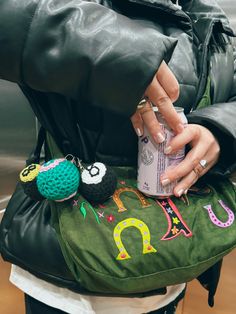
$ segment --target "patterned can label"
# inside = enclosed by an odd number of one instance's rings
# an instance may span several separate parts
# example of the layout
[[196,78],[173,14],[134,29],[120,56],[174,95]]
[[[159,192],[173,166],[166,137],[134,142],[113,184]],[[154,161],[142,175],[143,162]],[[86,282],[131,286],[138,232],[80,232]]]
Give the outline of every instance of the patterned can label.
[[[164,152],[165,149],[169,144],[174,135],[161,116],[156,112],[157,117],[161,126],[162,131],[165,136],[165,141],[160,144],[155,143],[151,137],[147,129],[144,126],[144,132],[143,136],[139,138],[138,170],[137,185],[138,189],[145,194],[154,197],[159,198],[163,198],[168,196],[173,195],[173,190],[177,183],[177,181],[163,187],[160,180],[161,176],[165,171],[169,167],[173,168],[177,165],[184,159],[185,155],[185,147],[173,154],[166,155]],[[182,122],[187,125],[187,120],[182,108],[175,107],[177,111],[181,116]]]

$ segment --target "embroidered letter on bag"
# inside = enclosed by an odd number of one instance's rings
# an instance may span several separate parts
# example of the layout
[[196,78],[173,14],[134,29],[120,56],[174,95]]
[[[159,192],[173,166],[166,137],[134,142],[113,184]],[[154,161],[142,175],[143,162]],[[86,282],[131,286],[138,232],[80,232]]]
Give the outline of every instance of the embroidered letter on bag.
[[119,260],[123,260],[131,258],[127,251],[126,250],[121,240],[121,234],[123,230],[130,227],[134,227],[138,229],[140,232],[142,236],[143,248],[143,254],[151,253],[156,252],[156,250],[150,243],[150,232],[148,226],[142,221],[138,219],[134,218],[128,218],[118,223],[114,229],[113,236],[118,249],[120,252],[117,257],[116,259]]
[[141,193],[136,189],[128,187],[123,187],[116,190],[113,195],[113,199],[116,204],[118,208],[118,212],[122,212],[127,210],[127,209],[124,205],[120,198],[120,194],[124,192],[131,192],[135,194],[136,194],[139,199],[141,203],[143,208],[148,207],[151,205],[146,199],[143,195],[142,193]]
[[165,235],[160,239],[163,240],[170,240],[178,236],[182,233],[183,233],[185,237],[190,237],[192,236],[192,232],[184,221],[182,217],[174,203],[172,202],[170,198],[160,201],[156,201],[158,205],[160,205],[164,212],[166,216],[168,223],[168,230]]
[[208,212],[208,214],[212,222],[212,223],[221,228],[226,228],[230,226],[231,226],[234,221],[235,216],[234,215],[233,211],[228,207],[226,205],[222,200],[218,200],[219,203],[223,209],[227,212],[228,216],[228,220],[225,222],[220,221],[216,216],[213,211],[212,208],[211,204],[210,204],[203,206]]

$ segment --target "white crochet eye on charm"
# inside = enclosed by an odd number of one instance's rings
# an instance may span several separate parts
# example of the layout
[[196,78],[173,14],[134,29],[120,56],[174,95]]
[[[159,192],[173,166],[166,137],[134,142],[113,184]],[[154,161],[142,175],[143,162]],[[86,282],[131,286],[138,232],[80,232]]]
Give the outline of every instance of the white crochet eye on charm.
[[97,162],[89,166],[83,170],[81,176],[84,183],[89,184],[96,184],[101,183],[103,178],[106,174],[107,169],[105,165],[103,163]]
[[117,184],[117,180],[116,175],[113,169],[100,162],[96,162],[86,167],[82,166],[81,173],[81,177],[80,192],[88,201],[96,203],[101,203],[105,201],[112,196],[116,188]]

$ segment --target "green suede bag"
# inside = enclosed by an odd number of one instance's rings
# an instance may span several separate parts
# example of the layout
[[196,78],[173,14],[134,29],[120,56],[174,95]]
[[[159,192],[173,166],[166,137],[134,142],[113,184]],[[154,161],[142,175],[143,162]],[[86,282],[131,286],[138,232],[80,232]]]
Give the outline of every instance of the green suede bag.
[[[190,281],[202,273],[231,251],[236,245],[236,223],[235,219],[236,209],[236,198],[235,189],[232,183],[226,179],[213,180],[190,190],[187,196],[181,198],[171,197],[166,199],[158,200],[147,197],[138,191],[136,187],[136,171],[131,168],[119,168],[114,168],[118,178],[118,186],[113,196],[103,204],[95,205],[89,203],[79,193],[72,199],[61,203],[51,202],[52,222],[57,234],[64,257],[69,268],[78,282],[91,291],[109,294],[118,294],[125,295],[149,291],[163,287]],[[60,157],[60,153],[50,138],[48,144],[53,158]]]

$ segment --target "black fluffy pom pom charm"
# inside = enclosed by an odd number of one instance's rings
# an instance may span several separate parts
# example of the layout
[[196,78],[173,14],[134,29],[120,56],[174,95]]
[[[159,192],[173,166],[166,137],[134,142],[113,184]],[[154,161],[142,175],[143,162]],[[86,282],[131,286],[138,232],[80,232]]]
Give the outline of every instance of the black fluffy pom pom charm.
[[102,203],[112,196],[116,188],[117,184],[117,178],[115,173],[113,169],[100,162],[96,162],[84,168],[80,163],[81,175],[80,193],[89,201],[93,203]]

